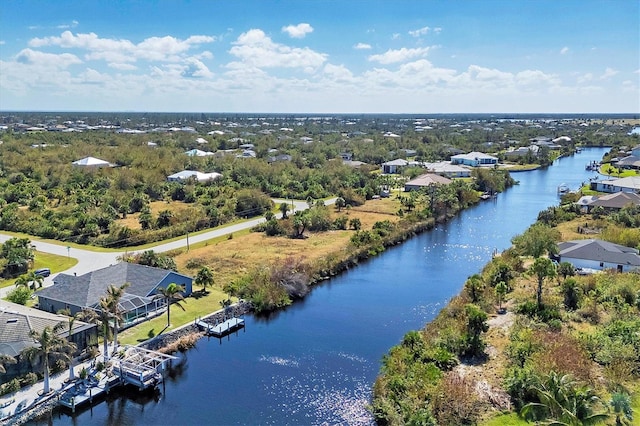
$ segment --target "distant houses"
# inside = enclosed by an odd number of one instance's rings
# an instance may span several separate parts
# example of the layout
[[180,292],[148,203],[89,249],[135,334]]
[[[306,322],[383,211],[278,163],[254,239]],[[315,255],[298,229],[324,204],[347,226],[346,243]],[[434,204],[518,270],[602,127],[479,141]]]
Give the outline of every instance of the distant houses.
[[109,167],[113,167],[113,164],[109,163],[108,161],[93,157],[89,156],[73,162],[72,163],[73,166],[82,168],[91,169]]
[[471,153],[454,155],[451,158],[451,163],[454,164],[464,165],[474,167],[485,166],[498,165],[498,158],[481,152],[469,152]]
[[606,211],[614,211],[622,209],[623,207],[631,205],[636,206],[640,206],[640,194],[628,192],[616,192],[614,193],[608,194],[601,196],[590,195],[581,197],[576,203],[584,213],[588,213],[595,207],[601,207]]
[[451,184],[452,180],[434,173],[428,173],[419,176],[405,183],[404,190],[407,192],[421,189],[436,185],[446,185]]
[[223,176],[218,172],[205,173],[197,171],[188,170],[184,170],[168,176],[166,180],[173,182],[181,182],[186,181],[191,179],[200,182],[205,182],[215,180]]

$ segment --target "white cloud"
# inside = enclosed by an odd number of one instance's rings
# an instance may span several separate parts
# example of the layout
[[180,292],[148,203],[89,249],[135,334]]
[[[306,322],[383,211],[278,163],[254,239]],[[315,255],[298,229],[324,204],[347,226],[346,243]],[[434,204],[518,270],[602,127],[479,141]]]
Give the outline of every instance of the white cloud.
[[400,38],[402,36],[398,33],[394,33],[393,35],[392,33],[392,40],[396,40]]
[[70,65],[82,63],[82,62],[77,56],[68,53],[58,54],[54,54],[37,51],[28,48],[24,49],[16,55],[16,62],[27,65],[58,68],[60,69],[69,67]]
[[351,71],[343,65],[334,65],[329,63],[324,66],[323,72],[326,77],[333,81],[338,82],[354,82],[354,77]]
[[209,78],[213,77],[213,73],[209,70],[207,66],[198,59],[193,57],[186,59],[186,66],[182,73],[182,75],[186,77],[201,78]]
[[282,28],[282,32],[287,33],[290,37],[295,38],[303,38],[309,33],[313,32],[313,28],[310,24],[306,23],[301,23],[297,25],[289,25]]
[[434,34],[440,34],[442,32],[442,28],[440,27],[435,27],[433,30]]
[[427,55],[431,47],[425,47],[423,48],[414,48],[410,49],[406,48],[397,49],[395,50],[391,49],[386,52],[382,54],[371,55],[368,59],[369,61],[378,62],[382,64],[387,64],[399,62],[403,62],[410,59],[418,57],[423,57]]
[[576,82],[581,85],[588,82],[593,81],[594,77],[592,73],[586,73],[582,75],[580,75],[578,76]]
[[200,35],[191,36],[184,41],[170,36],[148,38],[137,44],[125,39],[117,39],[101,38],[94,33],[79,33],[75,35],[69,31],[64,31],[59,38],[55,36],[40,38],[34,38],[29,41],[30,47],[55,46],[87,50],[89,52],[84,56],[88,60],[106,60],[107,62],[120,63],[134,62],[139,59],[158,61],[170,61],[175,62],[181,60],[180,56],[196,45],[215,41],[215,37]]
[[563,55],[567,54],[569,51],[570,50],[569,47],[565,47],[567,46],[563,47],[560,51],[560,54]]
[[418,37],[423,36],[428,34],[430,30],[430,27],[426,26],[415,30],[407,32],[410,33],[408,34],[414,37]]
[[106,64],[111,68],[124,71],[136,70],[137,68],[136,66],[131,64],[125,63],[117,63],[114,62]]
[[354,49],[361,50],[367,50],[372,48],[373,47],[369,44],[363,43],[356,43],[358,44],[354,45]]
[[616,70],[608,67],[604,70],[606,71],[599,77],[601,80],[605,80],[610,78],[618,74],[619,72]]
[[249,66],[249,67],[266,68],[280,67],[285,68],[302,68],[308,71],[318,68],[326,61],[327,55],[312,50],[308,48],[294,48],[274,42],[260,29],[252,29],[240,35],[236,41],[232,43],[233,47],[228,52],[240,60],[240,62],[228,63],[228,67],[233,68]]
[[73,20],[70,24],[62,24],[55,27],[59,29],[64,29],[73,28],[77,27],[79,23],[77,20]]

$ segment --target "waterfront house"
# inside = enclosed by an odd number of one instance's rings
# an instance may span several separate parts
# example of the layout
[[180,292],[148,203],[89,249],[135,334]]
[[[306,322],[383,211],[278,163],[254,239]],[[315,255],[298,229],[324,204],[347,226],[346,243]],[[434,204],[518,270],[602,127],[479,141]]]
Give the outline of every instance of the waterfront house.
[[632,248],[596,239],[587,239],[562,242],[558,244],[559,251],[557,260],[560,262],[569,262],[576,268],[583,268],[599,270],[610,269],[614,269],[620,272],[626,272],[640,269],[640,256],[637,249]]
[[402,159],[394,159],[396,160],[389,161],[382,164],[382,174],[397,174],[401,172],[403,168],[409,165],[409,161]]
[[602,196],[583,196],[575,203],[580,207],[583,212],[587,213],[597,206],[603,207],[606,211],[614,211],[619,210],[628,205],[640,206],[640,196],[639,194],[624,192],[616,192],[611,194],[607,194]]
[[446,185],[451,184],[452,180],[434,173],[428,173],[419,176],[405,183],[404,189],[406,192],[415,190],[419,190],[425,188],[436,185]]
[[462,166],[453,164],[447,161],[441,161],[437,162],[428,162],[422,163],[422,166],[430,172],[433,173],[450,178],[466,178],[471,177],[471,170],[467,167]]
[[165,300],[156,297],[159,288],[165,288],[170,282],[185,286],[184,296],[190,295],[192,291],[192,278],[169,270],[125,262],[121,262],[80,276],[64,274],[59,274],[53,279],[54,285],[43,289],[37,293],[39,301],[38,308],[45,311],[54,312],[67,308],[74,314],[86,309],[100,310],[100,300],[106,293],[109,286],[113,285],[117,287],[129,283],[119,304],[122,314],[124,327],[147,319],[161,313],[165,307]]
[[484,166],[497,165],[498,161],[498,158],[481,152],[469,152],[471,153],[455,155],[451,157],[451,163],[454,164],[464,165],[474,167]]
[[22,359],[21,354],[23,350],[37,345],[30,335],[31,330],[41,334],[45,327],[53,327],[60,323],[66,324],[58,334],[76,345],[78,354],[91,346],[97,346],[97,325],[83,322],[79,320],[74,320],[69,331],[69,317],[62,315],[47,312],[2,300],[0,300],[0,355],[5,355],[16,358],[17,364],[5,364],[6,374],[0,374],[0,384],[31,371],[31,365],[28,359]]
[[612,193],[617,192],[640,193],[640,176],[630,176],[625,178],[591,182],[590,187],[593,190],[600,192]]

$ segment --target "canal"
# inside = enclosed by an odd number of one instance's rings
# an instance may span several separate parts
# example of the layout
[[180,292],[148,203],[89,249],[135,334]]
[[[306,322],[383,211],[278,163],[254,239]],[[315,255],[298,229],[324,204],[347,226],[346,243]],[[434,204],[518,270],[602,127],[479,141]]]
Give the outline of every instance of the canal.
[[539,211],[558,203],[557,187],[563,183],[574,190],[595,174],[584,170],[587,163],[601,160],[607,148],[589,148],[576,155],[560,159],[547,169],[512,174],[520,183],[497,197],[465,211],[449,222],[409,240],[317,287],[306,299],[267,319],[247,318],[246,329],[223,340],[202,338],[195,348],[182,355],[158,393],[131,392],[115,396],[71,416],[59,411],[29,424],[82,425],[144,425],[257,424],[272,425],[341,424],[361,425],[373,423],[366,409],[382,357],[407,331],[420,328],[434,317],[453,295],[458,293],[467,277],[480,271],[494,251],[508,249],[512,237],[524,231],[536,218]]

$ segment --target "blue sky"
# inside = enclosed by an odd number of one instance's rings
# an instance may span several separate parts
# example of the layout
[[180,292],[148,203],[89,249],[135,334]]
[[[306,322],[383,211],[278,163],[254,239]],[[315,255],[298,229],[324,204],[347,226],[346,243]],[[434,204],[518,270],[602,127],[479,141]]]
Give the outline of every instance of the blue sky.
[[103,1],[85,0],[29,1],[5,0],[0,3],[0,110],[147,111],[340,113],[573,112],[640,112],[640,3],[636,0],[528,0],[438,1],[416,0],[311,0]]

